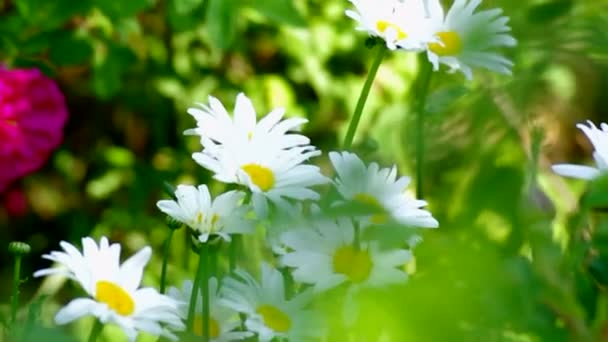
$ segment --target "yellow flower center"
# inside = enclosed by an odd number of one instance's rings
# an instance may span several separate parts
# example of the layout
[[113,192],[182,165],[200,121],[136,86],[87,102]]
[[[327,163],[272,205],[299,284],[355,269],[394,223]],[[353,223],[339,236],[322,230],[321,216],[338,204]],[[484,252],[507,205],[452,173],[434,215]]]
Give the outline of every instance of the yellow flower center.
[[112,282],[106,281],[98,281],[96,284],[96,294],[95,299],[99,302],[107,304],[109,308],[123,316],[131,315],[135,309],[135,302],[128,292]]
[[[212,340],[220,336],[220,326],[217,320],[216,321],[212,316],[209,320],[209,336]],[[203,316],[197,315],[194,319],[193,326],[194,334],[198,336],[203,336]]]
[[242,170],[250,176],[251,182],[257,186],[263,191],[267,191],[273,187],[275,182],[274,174],[270,169],[260,165],[254,164],[249,164],[242,166]]
[[371,223],[376,224],[380,224],[387,223],[388,219],[386,214],[384,214],[385,210],[378,200],[373,196],[365,193],[360,193],[353,196],[353,199],[357,202],[370,206],[373,209],[383,213],[374,214],[370,216]]
[[443,32],[440,32],[436,34],[443,44],[435,43],[429,43],[429,49],[433,52],[439,56],[453,56],[459,54],[462,50],[462,41],[460,36],[457,32],[451,31],[447,31]]
[[394,29],[397,33],[397,39],[400,40],[406,39],[408,35],[397,26],[396,24],[388,22],[383,20],[380,20],[376,22],[376,27],[378,31],[382,34],[385,34],[385,31],[390,28]]
[[277,332],[287,332],[290,328],[292,323],[289,317],[283,312],[277,308],[271,305],[262,305],[257,308],[256,312],[262,316],[265,325],[273,330]]
[[365,281],[370,275],[372,267],[372,261],[368,251],[364,250],[356,250],[352,245],[346,245],[339,248],[335,253],[333,257],[333,268],[335,272],[346,275],[352,282],[357,283]]
[[251,131],[247,133],[247,136],[248,140],[251,140],[253,136],[253,131],[252,133]]

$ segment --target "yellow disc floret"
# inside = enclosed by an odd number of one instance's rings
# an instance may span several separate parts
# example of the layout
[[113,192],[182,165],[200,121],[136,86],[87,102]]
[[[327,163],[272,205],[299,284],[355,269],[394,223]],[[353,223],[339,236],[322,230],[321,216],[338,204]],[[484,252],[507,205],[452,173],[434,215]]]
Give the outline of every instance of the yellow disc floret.
[[444,31],[436,34],[443,44],[437,43],[429,43],[429,49],[433,52],[439,56],[453,56],[457,55],[461,52],[463,47],[461,38],[459,34],[454,31]]
[[98,281],[96,284],[96,292],[95,299],[99,302],[107,304],[109,308],[123,316],[129,316],[135,311],[135,303],[131,295],[119,286],[109,281]]
[[270,190],[274,186],[275,180],[273,172],[269,168],[256,164],[249,164],[242,166],[242,170],[247,173],[250,178],[252,183],[259,187],[263,192]]
[[277,332],[286,332],[290,329],[291,325],[291,321],[288,315],[283,312],[274,306],[270,305],[262,305],[257,308],[256,312],[262,316],[265,325],[273,330]]
[[372,268],[372,261],[368,251],[364,250],[358,250],[350,245],[346,245],[337,249],[333,257],[333,268],[335,272],[346,275],[353,283],[359,283],[368,279]]
[[[210,316],[209,323],[209,336],[212,340],[220,336],[220,326],[217,320]],[[198,315],[194,317],[193,327],[193,331],[195,335],[199,336],[203,336],[203,316]]]
[[397,40],[401,40],[406,39],[408,35],[403,31],[395,24],[387,21],[381,20],[380,20],[376,22],[376,27],[378,31],[382,34],[385,34],[386,30],[391,29],[395,30],[397,33]]
[[371,215],[370,219],[371,223],[378,224],[382,224],[388,222],[387,215],[384,213],[385,211],[384,207],[380,203],[374,196],[364,193],[359,193],[353,196],[353,200],[362,204],[368,205],[370,208],[382,212],[377,214]]

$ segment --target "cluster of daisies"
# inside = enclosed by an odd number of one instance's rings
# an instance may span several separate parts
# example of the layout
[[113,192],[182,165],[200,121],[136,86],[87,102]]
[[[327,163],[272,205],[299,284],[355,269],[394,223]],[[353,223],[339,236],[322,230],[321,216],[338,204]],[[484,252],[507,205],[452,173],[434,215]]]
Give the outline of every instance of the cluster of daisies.
[[[161,200],[156,204],[160,210],[189,228],[195,244],[228,243],[237,235],[246,237],[260,227],[264,228],[268,251],[274,256],[273,261],[260,265],[260,279],[238,267],[221,279],[215,276],[208,279],[208,335],[212,341],[233,341],[256,335],[259,341],[269,341],[277,337],[297,341],[319,338],[324,333],[319,316],[311,305],[315,295],[339,287],[343,289],[350,309],[358,289],[404,283],[408,277],[404,267],[412,258],[412,248],[420,240],[414,228],[437,227],[439,223],[425,207],[427,202],[415,198],[407,192],[410,178],[398,176],[396,168],[381,168],[377,163],[365,164],[356,154],[349,152],[329,152],[329,159],[335,170],[333,179],[322,174],[319,167],[308,163],[309,159],[321,154],[304,135],[296,133],[307,120],[296,118],[284,119],[284,109],[273,110],[258,121],[252,102],[243,94],[238,94],[232,116],[217,98],[209,97],[209,103],[187,111],[197,120],[197,128],[185,132],[200,137],[202,151],[193,154],[193,159],[214,174],[216,181],[233,184],[235,189],[213,197],[206,185],[177,185],[173,200]],[[121,265],[119,261],[120,246],[102,238],[98,246],[90,237],[82,240],[82,252],[68,242],[62,242],[63,251],[43,256],[62,266],[38,271],[35,275],[61,274],[78,281],[88,296],[74,300],[58,312],[55,321],[61,325],[85,315],[95,315],[102,323],[114,323],[122,327],[132,341],[140,331],[173,338],[186,328],[185,322],[190,311],[196,313],[190,333],[201,335],[203,297],[198,293],[196,304],[189,300],[193,290],[193,281],[187,281],[179,288],[170,288],[166,296],[151,288],[139,288],[144,267],[151,255],[151,249],[146,247]],[[387,247],[374,238],[374,230],[380,227],[404,231],[401,240]],[[286,274],[297,290],[287,291]],[[321,195],[328,199],[328,205],[320,205]]]
[[347,11],[347,15],[358,23],[358,29],[366,32],[385,41],[387,48],[393,50],[397,49],[416,52],[426,52],[429,61],[433,64],[434,70],[438,70],[440,64],[444,64],[452,71],[461,71],[468,79],[472,79],[472,67],[479,67],[505,74],[510,74],[513,63],[508,59],[492,51],[494,48],[516,46],[516,41],[511,35],[507,17],[501,15],[502,9],[483,10],[475,12],[482,0],[455,0],[449,10],[445,12],[439,0],[348,0],[355,6],[354,10]]
[[[294,341],[319,340],[325,333],[322,316],[314,304],[314,298],[336,288],[343,297],[344,325],[354,324],[357,317],[356,296],[363,289],[405,283],[407,279],[406,265],[412,261],[414,246],[421,241],[417,228],[438,228],[438,222],[426,208],[426,202],[411,195],[408,189],[410,178],[398,175],[396,167],[382,168],[376,163],[367,164],[355,153],[344,151],[329,152],[328,158],[333,168],[329,177],[308,161],[323,154],[298,130],[308,121],[301,118],[284,118],[284,109],[275,109],[259,120],[252,102],[243,94],[238,94],[232,116],[218,99],[210,96],[208,102],[187,110],[197,121],[197,127],[184,132],[200,138],[202,150],[192,155],[194,161],[212,173],[215,180],[228,185],[231,190],[213,197],[207,185],[177,185],[173,199],[160,201],[156,204],[162,212],[190,230],[194,247],[226,243],[236,247],[234,237],[264,235],[265,246],[272,257],[251,273],[238,267],[229,270],[226,275],[212,274],[205,279],[186,280],[180,288],[172,287],[164,294],[152,288],[140,287],[144,268],[152,255],[148,246],[120,264],[120,244],[112,244],[104,237],[97,243],[89,237],[82,239],[82,251],[67,242],[61,242],[62,249],[43,256],[59,266],[35,272],[35,276],[60,275],[76,280],[86,292],[86,297],[75,299],[57,313],[55,323],[64,324],[87,315],[94,315],[101,324],[113,323],[121,327],[131,342],[142,332],[173,339],[193,334],[215,341],[231,341],[255,338],[259,341],[285,340]],[[387,49],[426,52],[435,69],[444,64],[472,78],[471,67],[483,67],[502,73],[510,73],[512,62],[489,50],[493,48],[514,45],[507,22],[498,9],[475,12],[481,0],[455,0],[446,15],[438,0],[349,0],[356,8],[345,13],[359,23],[359,28],[385,41]],[[387,229],[391,231],[391,243],[379,239]]]

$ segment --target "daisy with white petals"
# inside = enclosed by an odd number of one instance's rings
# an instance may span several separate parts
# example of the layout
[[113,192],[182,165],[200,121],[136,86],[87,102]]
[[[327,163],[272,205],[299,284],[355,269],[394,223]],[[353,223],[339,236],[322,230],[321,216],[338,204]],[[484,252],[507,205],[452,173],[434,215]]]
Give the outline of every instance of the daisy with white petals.
[[190,185],[178,185],[175,194],[177,201],[169,200],[162,200],[157,203],[158,208],[166,214],[187,225],[197,233],[199,241],[203,243],[207,242],[210,236],[217,235],[227,241],[231,241],[230,234],[237,234],[248,233],[252,231],[252,222],[246,219],[247,207],[242,204],[245,193],[238,191],[229,191],[218,196],[212,201],[207,185],[199,185],[198,188]]
[[163,325],[176,329],[183,329],[184,325],[178,313],[178,303],[173,299],[159,293],[154,288],[139,288],[143,273],[143,269],[151,257],[151,247],[146,247],[120,265],[120,244],[109,244],[107,237],[102,237],[98,246],[94,240],[88,237],[82,239],[82,253],[74,246],[64,241],[60,243],[64,251],[54,251],[42,257],[58,263],[61,267],[44,269],[35,272],[34,276],[58,275],[67,277],[78,282],[90,297],[74,299],[56,314],[55,319],[56,324],[65,324],[87,315],[94,315],[103,324],[112,323],[121,327],[130,341],[135,341],[139,332],[143,331],[156,336],[163,335],[176,340],[176,336],[168,332]]
[[[250,122],[241,126],[228,124],[222,125],[218,124],[219,129],[225,129],[226,133],[217,133],[215,138],[207,137],[205,132],[213,127],[201,127],[199,131],[203,140],[204,151],[193,154],[193,158],[197,163],[215,173],[214,178],[222,182],[239,184],[245,186],[253,193],[252,201],[257,213],[264,216],[267,211],[267,199],[279,206],[286,205],[285,199],[304,200],[319,200],[319,194],[309,187],[326,183],[327,179],[321,174],[318,166],[303,164],[309,158],[320,155],[320,151],[316,150],[314,146],[307,145],[308,139],[298,135],[285,134],[286,130],[300,125],[288,120],[278,123],[280,116],[271,113],[256,125],[254,119],[255,113],[251,107],[249,111],[250,120],[235,119],[233,123],[243,121]],[[243,107],[248,109],[250,104],[238,106],[237,110],[244,111]],[[240,95],[240,101],[244,101],[244,95]]]
[[554,172],[563,176],[589,180],[593,179],[608,170],[608,124],[604,123],[600,123],[600,128],[596,127],[593,122],[588,121],[588,126],[584,124],[577,124],[577,127],[582,130],[590,141],[594,148],[593,157],[596,163],[597,167],[593,167],[573,164],[558,164],[551,166]]
[[[209,291],[210,295],[209,300],[210,313],[209,326],[209,337],[212,342],[226,342],[240,340],[253,336],[252,332],[234,331],[240,327],[240,319],[238,313],[219,304],[218,282],[216,278],[209,279]],[[180,303],[179,310],[181,317],[185,320],[188,315],[188,307],[193,285],[192,281],[185,281],[180,289],[171,286],[168,290],[168,295]],[[201,294],[198,293],[193,324],[194,334],[198,336],[203,336],[202,323],[203,318],[202,313],[203,300]]]
[[345,152],[330,152],[329,157],[337,173],[337,178],[335,182],[335,186],[344,199],[368,205],[372,208],[377,209],[380,213],[372,215],[362,222],[365,225],[370,224],[383,224],[392,220],[404,225],[419,227],[426,227],[433,228],[438,227],[438,222],[429,211],[422,209],[427,203],[409,196],[406,191],[410,181],[409,177],[397,177],[397,170],[395,166],[381,169],[377,163],[372,163],[367,167],[355,153]]
[[226,306],[246,315],[245,325],[248,330],[256,333],[260,342],[268,342],[275,338],[286,339],[290,341],[304,341],[317,340],[323,334],[317,325],[314,313],[305,307],[311,302],[310,291],[300,293],[290,300],[285,299],[285,289],[283,277],[279,271],[270,267],[266,264],[262,264],[261,282],[259,283],[249,274],[241,270],[237,270],[234,278],[225,279],[221,292],[222,296],[221,303]]
[[404,283],[407,279],[407,275],[402,268],[412,257],[411,252],[404,249],[397,249],[381,250],[376,242],[362,240],[358,248],[354,248],[355,231],[352,221],[344,219],[336,221],[324,220],[313,223],[312,228],[308,227],[284,233],[280,240],[292,251],[280,257],[284,265],[294,268],[293,276],[296,281],[308,284],[313,284],[315,292],[325,291],[344,283],[351,285],[351,291],[364,287],[378,287],[391,284]]
[[222,146],[231,145],[241,146],[247,142],[262,140],[264,144],[271,144],[280,149],[287,149],[298,146],[308,145],[311,141],[306,136],[289,132],[299,130],[301,125],[309,121],[303,118],[291,118],[282,120],[285,113],[285,108],[277,108],[273,110],[258,122],[255,109],[250,99],[242,93],[238,93],[234,110],[234,117],[230,116],[224,106],[216,97],[209,96],[209,105],[198,103],[199,108],[189,108],[187,112],[197,120],[197,128],[187,130],[185,134],[197,135],[201,136],[201,142],[207,153],[211,154]]
[[394,50],[398,48],[409,50],[423,50],[425,46],[429,41],[433,41],[433,35],[429,34],[429,30],[431,22],[426,14],[424,1],[420,0],[348,0],[355,6],[355,10],[347,10],[346,15],[354,20],[358,23],[357,29],[363,31],[367,31],[370,36],[379,37],[385,41],[387,48]]
[[472,79],[472,67],[482,67],[500,73],[510,75],[513,64],[510,60],[492,50],[502,47],[511,47],[516,45],[516,41],[510,34],[511,29],[508,25],[509,18],[501,15],[502,9],[484,10],[474,13],[482,0],[455,0],[451,7],[445,16],[439,0],[430,0],[428,5],[431,18],[433,22],[433,34],[441,41],[428,44],[427,53],[428,59],[433,65],[435,70],[439,69],[439,64],[445,64],[453,71],[460,70],[468,79]]

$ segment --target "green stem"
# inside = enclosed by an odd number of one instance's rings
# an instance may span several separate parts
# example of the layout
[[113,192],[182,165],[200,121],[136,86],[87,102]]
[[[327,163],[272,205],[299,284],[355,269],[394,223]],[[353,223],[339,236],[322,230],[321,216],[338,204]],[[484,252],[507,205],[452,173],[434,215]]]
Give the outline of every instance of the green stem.
[[416,101],[414,110],[416,117],[416,196],[419,200],[423,198],[423,183],[424,161],[424,124],[426,100],[427,99],[430,87],[431,79],[433,72],[431,63],[427,61],[425,55],[421,54],[420,60],[422,64],[419,76],[417,83],[418,83]]
[[163,248],[163,258],[161,271],[160,288],[160,293],[164,295],[166,288],[166,281],[167,263],[169,255],[169,252],[173,235],[175,230],[171,228],[169,230],[169,234],[166,240],[165,241]]
[[240,238],[240,236],[238,235],[233,235],[231,241],[229,245],[229,273],[231,273],[235,270],[236,266],[236,262],[238,255],[238,246]]
[[13,293],[11,299],[11,324],[15,324],[16,320],[19,302],[19,288],[21,280],[20,279],[21,260],[22,256],[20,255],[16,255],[14,264],[13,283]]
[[279,270],[282,275],[284,283],[284,294],[286,299],[288,300],[293,296],[294,292],[294,286],[293,282],[294,282],[288,267],[281,267]]
[[199,264],[193,283],[192,290],[190,298],[189,305],[187,320],[187,327],[188,331],[193,331],[193,321],[194,323],[196,304],[198,295],[198,291],[201,283],[201,279],[203,275],[201,269],[205,267],[204,261],[200,256],[202,249],[205,244],[202,244],[199,253]]
[[202,244],[200,251],[199,273],[203,274],[202,275],[202,284],[201,288],[202,294],[202,322],[203,342],[210,342],[210,332],[209,328],[210,322],[210,305],[209,300],[210,296],[209,291],[209,286],[210,272],[209,268],[210,246],[207,244]]
[[353,246],[356,251],[360,250],[360,227],[358,223],[356,222],[354,222],[354,233]]
[[88,339],[87,341],[90,342],[95,342],[100,334],[104,326],[103,325],[98,319],[95,319],[95,322],[92,329]]
[[378,53],[375,58],[370,69],[357,103],[356,108],[348,128],[346,136],[344,140],[343,149],[349,149],[352,145],[354,137],[356,131],[368,96],[372,85],[380,65],[386,53],[386,47],[380,43],[377,48],[378,49]]

